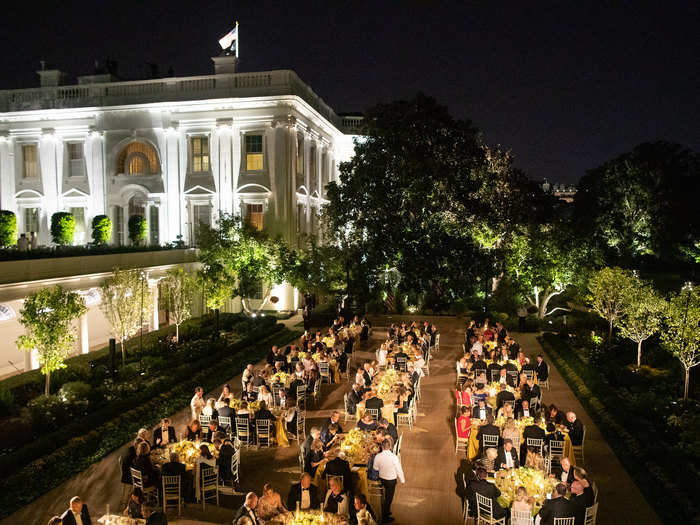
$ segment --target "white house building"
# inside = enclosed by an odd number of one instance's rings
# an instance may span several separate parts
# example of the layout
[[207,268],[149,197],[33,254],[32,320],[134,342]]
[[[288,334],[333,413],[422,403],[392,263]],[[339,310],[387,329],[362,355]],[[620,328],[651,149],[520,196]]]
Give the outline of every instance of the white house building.
[[[56,70],[39,70],[41,88],[0,91],[0,208],[17,214],[19,233],[38,232],[39,244],[50,244],[50,220],[53,213],[67,210],[77,219],[76,244],[89,242],[92,217],[104,214],[113,220],[112,244],[128,244],[128,217],[139,214],[147,219],[150,244],[157,245],[182,240],[188,246],[196,246],[200,224],[212,224],[219,212],[233,213],[294,245],[302,234],[316,235],[327,182],[337,179],[338,164],[353,155],[353,128],[358,122],[356,117],[340,117],[290,69],[238,74],[236,56],[213,57],[215,75],[163,78],[151,80],[118,82],[109,74],[81,76],[74,85],[63,85],[64,74]],[[298,296],[289,286],[281,286],[276,308],[286,310],[297,306]],[[0,359],[5,362],[4,342],[0,342]],[[0,314],[0,324],[13,321]],[[0,285],[0,309],[5,299]],[[20,281],[3,286],[23,286]]]

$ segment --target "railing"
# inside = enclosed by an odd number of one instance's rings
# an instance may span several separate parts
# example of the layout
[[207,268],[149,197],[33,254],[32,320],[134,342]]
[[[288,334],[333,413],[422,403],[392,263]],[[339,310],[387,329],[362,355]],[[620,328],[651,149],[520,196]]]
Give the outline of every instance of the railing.
[[292,70],[276,70],[267,72],[226,74],[179,78],[48,87],[14,90],[0,90],[0,112],[103,106],[216,98],[286,95],[297,95],[333,124],[340,125],[341,120],[329,106],[306,84]]

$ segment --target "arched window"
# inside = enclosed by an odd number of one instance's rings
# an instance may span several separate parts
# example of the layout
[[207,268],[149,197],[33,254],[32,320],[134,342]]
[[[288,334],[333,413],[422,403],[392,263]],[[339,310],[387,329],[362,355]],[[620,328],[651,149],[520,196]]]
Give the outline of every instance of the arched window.
[[117,167],[117,173],[131,175],[152,175],[159,174],[160,170],[157,152],[150,144],[143,142],[132,142],[123,149],[118,158]]

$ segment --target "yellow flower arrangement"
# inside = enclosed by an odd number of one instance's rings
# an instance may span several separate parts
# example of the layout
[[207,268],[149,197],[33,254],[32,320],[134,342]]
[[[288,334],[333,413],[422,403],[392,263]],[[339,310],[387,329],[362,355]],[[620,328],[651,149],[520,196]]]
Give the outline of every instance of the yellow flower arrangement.
[[286,385],[289,380],[290,380],[291,376],[290,374],[283,372],[277,372],[272,376],[271,381],[272,384],[277,383],[285,384]]
[[169,445],[170,452],[175,452],[180,456],[180,460],[186,465],[193,466],[196,459],[200,453],[200,447],[202,444],[206,444],[213,455],[216,451],[214,444],[201,443],[185,440],[180,441]]
[[400,381],[400,377],[398,372],[394,369],[388,369],[381,377],[377,387],[378,394],[381,396],[384,396],[392,392],[393,388],[396,383]]
[[329,513],[317,511],[302,511],[298,510],[295,512],[291,512],[284,525],[315,525],[326,524],[335,525],[345,522],[337,515]]
[[496,475],[495,484],[501,492],[501,496],[498,499],[499,504],[505,507],[510,507],[515,498],[517,488],[521,486],[525,487],[529,496],[533,497],[536,503],[537,512],[545,500],[547,494],[552,494],[557,483],[556,479],[548,477],[544,471],[523,467],[519,468],[500,472]]
[[365,464],[368,462],[372,447],[375,443],[372,433],[363,431],[358,428],[353,428],[346,434],[341,443],[340,448],[345,453],[347,461],[351,464]]
[[254,412],[260,409],[260,401],[252,401],[248,403],[248,407],[249,411]]

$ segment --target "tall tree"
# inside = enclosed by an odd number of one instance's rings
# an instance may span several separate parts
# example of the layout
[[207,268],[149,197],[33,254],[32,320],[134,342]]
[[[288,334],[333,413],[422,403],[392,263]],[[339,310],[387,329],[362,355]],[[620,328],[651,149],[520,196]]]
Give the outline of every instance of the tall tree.
[[624,337],[637,343],[637,367],[641,366],[642,343],[660,331],[662,317],[668,308],[665,300],[657,294],[651,284],[640,279],[633,279],[629,295],[622,309],[622,315],[618,321],[620,332]]
[[363,140],[356,143],[354,158],[340,166],[340,183],[330,182],[328,189],[329,203],[326,208],[330,231],[338,243],[350,241],[357,255],[358,276],[374,276],[387,266],[411,278],[402,280],[401,287],[426,292],[435,306],[446,303],[468,291],[482,273],[479,267],[482,259],[493,255],[482,251],[473,236],[476,224],[484,223],[498,237],[523,215],[524,200],[516,189],[524,185],[524,179],[513,169],[508,154],[487,148],[475,126],[467,121],[453,119],[445,108],[423,94],[414,99],[379,105],[367,112],[362,132]]
[[160,283],[164,293],[164,297],[170,316],[176,327],[176,340],[179,340],[179,326],[191,316],[191,310],[192,298],[195,287],[195,279],[193,275],[186,272],[181,266],[168,271],[165,277]]
[[36,350],[41,371],[45,376],[45,394],[50,395],[50,373],[65,367],[65,360],[74,348],[76,337],[72,322],[87,311],[83,298],[77,293],[64,290],[59,286],[43,288],[27,297],[20,313],[20,323],[25,327],[26,333],[18,338],[16,343],[19,348],[28,351]]
[[662,332],[661,337],[662,346],[679,360],[685,372],[684,399],[688,398],[689,390],[690,370],[700,364],[700,291],[687,283],[680,293],[675,294],[671,297],[665,319],[665,328]]
[[624,313],[625,307],[632,299],[631,295],[635,284],[632,272],[616,267],[606,267],[599,270],[592,275],[588,283],[589,299],[592,309],[609,322],[608,346],[611,343],[614,323],[618,321]]
[[574,217],[583,234],[594,237],[614,255],[628,259],[650,254],[658,256],[677,253],[678,246],[688,244],[700,239],[700,213],[697,203],[700,199],[700,158],[698,154],[677,144],[662,142],[639,144],[630,152],[624,154],[587,173],[580,181],[575,199]]
[[152,302],[153,298],[148,285],[146,276],[142,271],[134,269],[128,270],[115,268],[111,277],[107,278],[101,286],[102,308],[111,326],[114,336],[119,340],[122,356],[122,364],[126,364],[126,357],[125,342],[142,328],[142,321],[149,318],[149,314],[152,310]]

